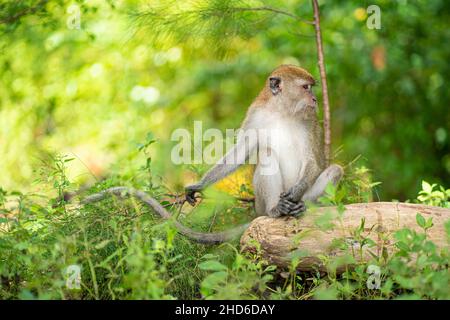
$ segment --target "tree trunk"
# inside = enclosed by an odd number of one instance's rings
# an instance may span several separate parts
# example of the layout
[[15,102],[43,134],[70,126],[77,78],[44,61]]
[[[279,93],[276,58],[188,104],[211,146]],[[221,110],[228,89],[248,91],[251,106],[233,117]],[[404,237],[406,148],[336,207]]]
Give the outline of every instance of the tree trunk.
[[323,110],[324,143],[324,150],[326,166],[330,165],[331,157],[331,133],[330,110],[328,92],[327,79],[325,67],[324,56],[324,52],[322,42],[321,30],[320,25],[320,18],[319,5],[317,0],[312,0],[314,16],[314,24],[316,40],[318,63],[321,81],[322,88]]
[[[259,217],[253,221],[241,238],[241,245],[244,251],[251,252],[256,252],[256,246],[260,247],[262,257],[270,263],[282,267],[288,267],[295,253],[302,254],[297,269],[301,271],[309,271],[317,269],[321,271],[327,271],[318,256],[336,257],[344,255],[344,251],[335,246],[336,239],[340,239],[354,248],[356,261],[369,261],[372,257],[370,253],[380,256],[384,249],[390,254],[395,248],[395,240],[393,235],[397,230],[407,227],[418,232],[424,231],[416,222],[416,214],[420,213],[425,219],[432,217],[434,226],[427,230],[427,237],[439,247],[448,250],[449,246],[444,225],[450,218],[450,210],[432,206],[404,203],[379,202],[375,203],[354,204],[347,205],[343,214],[340,219],[336,207],[321,207],[309,210],[300,218],[287,217],[281,218]],[[363,217],[365,220],[364,227],[361,233],[362,237],[370,238],[376,244],[370,248],[366,245],[361,248],[360,243],[361,239],[353,233],[361,224]],[[337,268],[337,272],[342,272],[347,267],[343,265]]]

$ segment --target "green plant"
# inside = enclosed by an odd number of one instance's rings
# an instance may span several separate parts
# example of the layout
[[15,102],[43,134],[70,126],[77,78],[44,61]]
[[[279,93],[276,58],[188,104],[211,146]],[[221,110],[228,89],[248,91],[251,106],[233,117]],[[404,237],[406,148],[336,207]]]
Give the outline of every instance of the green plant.
[[420,190],[417,198],[420,202],[428,205],[439,206],[443,207],[450,208],[450,189],[446,189],[442,186],[438,186],[437,184],[430,184],[426,181],[422,181],[422,190]]
[[202,261],[198,266],[201,270],[209,271],[209,274],[202,280],[200,291],[203,297],[207,299],[257,299],[262,296],[269,288],[268,283],[275,277],[271,274],[277,267],[268,264],[261,259],[252,259],[239,253],[235,247],[231,247],[234,252],[234,257],[231,264],[227,266],[220,262],[217,255],[209,254],[203,256]]
[[[434,222],[417,213],[416,220],[422,232],[407,229],[399,230],[394,237],[396,249],[391,255],[384,250],[378,253],[373,252],[374,243],[366,233],[377,231],[363,219],[358,227],[350,231],[347,237],[334,240],[332,246],[341,250],[344,254],[336,257],[324,255],[319,256],[327,272],[298,272],[297,266],[306,253],[293,254],[289,266],[284,271],[266,262],[258,246],[254,253],[242,253],[235,242],[214,247],[206,247],[192,242],[178,234],[169,221],[161,221],[146,207],[133,199],[119,201],[112,197],[96,204],[80,206],[56,200],[72,185],[65,174],[67,158],[61,156],[47,162],[41,170],[40,186],[48,185],[55,197],[51,198],[40,195],[0,190],[0,298],[5,299],[268,299],[391,299],[399,298],[449,299],[449,258],[448,249],[439,248],[426,237]],[[249,208],[240,206],[230,196],[211,190],[203,204],[188,214],[173,205],[166,205],[185,224],[200,230],[226,229],[251,215]],[[323,204],[337,206],[339,212],[335,215],[325,214],[316,218],[314,223],[324,231],[341,226],[345,211],[344,203],[352,196],[345,184],[337,188],[330,185],[321,200]],[[87,193],[94,192],[129,181],[129,177],[115,175],[96,184]],[[161,200],[166,189],[154,181],[150,184],[138,178],[133,180],[136,187],[149,187],[147,191]],[[67,287],[67,269],[74,265],[80,268],[81,285],[80,289]],[[375,275],[369,271],[375,266],[379,268],[380,288],[369,288],[367,282]],[[151,163],[147,161],[141,172],[145,178],[153,177]],[[373,258],[368,262],[360,262],[366,249]],[[425,201],[441,199],[434,204],[446,206],[446,202],[435,195]],[[340,274],[336,270],[343,265],[353,265]],[[445,225],[450,241],[450,222]],[[356,189],[361,184],[351,182]],[[144,157],[148,160],[148,153],[144,152]],[[436,191],[431,185],[431,194]],[[363,193],[352,193],[359,197]]]

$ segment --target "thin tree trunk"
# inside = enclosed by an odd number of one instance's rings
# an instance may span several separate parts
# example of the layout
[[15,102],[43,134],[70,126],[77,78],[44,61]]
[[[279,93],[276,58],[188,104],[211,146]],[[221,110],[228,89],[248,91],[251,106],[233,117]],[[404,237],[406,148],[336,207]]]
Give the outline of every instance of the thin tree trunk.
[[330,163],[331,157],[331,135],[330,114],[330,110],[328,93],[326,72],[325,67],[321,33],[320,24],[319,6],[317,0],[312,0],[313,7],[314,13],[314,23],[316,39],[318,62],[321,80],[323,101],[323,116],[324,138],[324,150],[327,167]]

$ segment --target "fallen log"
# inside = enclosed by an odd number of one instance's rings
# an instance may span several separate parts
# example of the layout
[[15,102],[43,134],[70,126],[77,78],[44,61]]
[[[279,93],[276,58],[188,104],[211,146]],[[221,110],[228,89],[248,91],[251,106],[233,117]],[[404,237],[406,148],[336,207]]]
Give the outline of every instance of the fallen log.
[[[425,219],[432,217],[433,227],[427,230],[427,238],[432,241],[439,247],[448,250],[449,244],[444,225],[450,218],[450,209],[417,204],[386,202],[375,202],[346,205],[344,212],[340,214],[337,207],[321,207],[310,209],[300,218],[289,217],[281,218],[259,217],[255,219],[241,237],[241,246],[244,252],[259,252],[266,261],[284,268],[289,266],[294,256],[300,256],[297,271],[310,271],[314,270],[327,271],[323,262],[323,257],[338,257],[350,252],[335,244],[343,241],[354,247],[357,254],[353,256],[357,262],[369,261],[375,253],[378,257],[384,250],[390,254],[395,248],[395,240],[393,235],[396,231],[406,227],[419,232],[425,232],[416,222],[416,214],[420,213]],[[366,238],[372,239],[372,247],[362,245],[357,241]],[[335,272],[343,272],[348,265],[340,265]],[[364,227],[361,229],[361,221],[364,220]],[[359,233],[354,232],[360,227]]]

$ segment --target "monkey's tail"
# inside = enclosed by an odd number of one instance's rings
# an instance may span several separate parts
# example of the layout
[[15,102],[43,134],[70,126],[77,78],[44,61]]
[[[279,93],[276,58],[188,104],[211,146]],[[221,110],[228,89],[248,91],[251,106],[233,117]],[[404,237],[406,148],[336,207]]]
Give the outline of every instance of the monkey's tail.
[[[81,200],[81,204],[85,204],[94,203],[102,200],[109,195],[114,195],[122,199],[133,197],[141,201],[150,207],[165,220],[171,219],[171,215],[160,203],[143,191],[132,188],[121,186],[116,187],[112,187],[95,194],[93,194]],[[178,231],[183,235],[198,242],[206,244],[216,244],[232,240],[241,234],[247,228],[249,224],[244,224],[230,230],[212,233],[198,232],[187,227],[175,220],[173,222]]]

